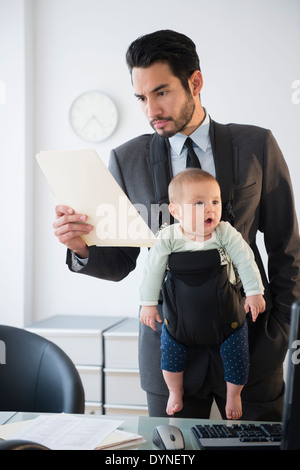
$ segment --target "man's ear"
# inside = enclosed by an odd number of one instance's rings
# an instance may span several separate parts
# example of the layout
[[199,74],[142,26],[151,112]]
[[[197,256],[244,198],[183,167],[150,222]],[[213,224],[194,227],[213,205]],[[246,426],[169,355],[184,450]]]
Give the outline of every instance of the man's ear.
[[192,90],[191,89],[193,96],[198,96],[200,93],[202,89],[203,85],[203,78],[202,73],[198,70],[194,72],[193,73],[190,78],[190,79]]
[[179,208],[177,204],[173,203],[170,203],[169,205],[169,209],[170,213],[176,220],[180,220],[181,216],[180,208]]

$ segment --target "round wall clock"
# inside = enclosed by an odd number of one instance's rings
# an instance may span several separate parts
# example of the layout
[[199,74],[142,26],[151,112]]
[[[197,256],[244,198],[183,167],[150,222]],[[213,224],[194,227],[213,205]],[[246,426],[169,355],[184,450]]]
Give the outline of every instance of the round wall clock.
[[110,136],[114,131],[118,122],[118,112],[115,104],[109,96],[100,91],[89,91],[80,95],[73,103],[70,110],[70,121],[73,129],[81,138],[90,142],[99,142]]

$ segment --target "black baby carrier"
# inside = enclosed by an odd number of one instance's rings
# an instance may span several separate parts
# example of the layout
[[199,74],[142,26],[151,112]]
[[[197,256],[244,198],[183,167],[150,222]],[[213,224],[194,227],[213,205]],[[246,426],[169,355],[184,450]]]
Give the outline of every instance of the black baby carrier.
[[[187,345],[204,344],[219,344],[237,328],[241,326],[245,318],[244,304],[241,282],[234,287],[228,280],[226,265],[221,265],[218,249],[207,251],[174,253],[169,256],[169,269],[162,289],[164,297],[163,306],[165,324],[171,335],[180,342]],[[210,130],[210,136],[216,167],[216,177],[220,185],[223,204],[222,219],[234,223],[233,203],[235,186],[232,142],[228,126],[211,121]],[[168,139],[164,139],[155,133],[152,137],[149,148],[149,168],[152,176],[155,199],[158,206],[168,203],[167,183],[171,180],[170,159],[170,152]]]
[[244,322],[246,315],[244,308],[244,302],[243,291],[241,281],[235,286],[228,280],[227,265],[222,265],[219,250],[215,249],[206,251],[172,253],[169,258],[168,268],[162,288],[163,300],[163,310],[164,322],[170,335],[179,342],[187,346],[206,344],[207,345],[220,344]]

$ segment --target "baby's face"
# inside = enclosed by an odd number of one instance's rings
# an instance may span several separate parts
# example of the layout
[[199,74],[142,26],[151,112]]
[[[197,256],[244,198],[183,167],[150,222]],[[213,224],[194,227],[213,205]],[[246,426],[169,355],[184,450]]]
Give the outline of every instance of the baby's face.
[[176,208],[174,216],[181,224],[184,234],[193,240],[202,241],[210,239],[213,232],[215,230],[221,219],[222,207],[220,189],[218,183],[214,181],[202,181],[201,183],[197,182],[189,182],[182,187],[181,194],[181,199],[179,203],[174,204]]

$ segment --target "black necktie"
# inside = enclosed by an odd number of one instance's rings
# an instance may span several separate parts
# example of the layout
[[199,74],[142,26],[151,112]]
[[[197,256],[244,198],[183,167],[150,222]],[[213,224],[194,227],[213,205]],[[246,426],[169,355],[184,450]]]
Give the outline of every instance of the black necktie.
[[201,166],[198,158],[193,148],[193,143],[191,138],[189,136],[185,141],[185,146],[186,146],[188,150],[188,154],[186,162],[186,166],[187,168],[190,167],[201,168]]

